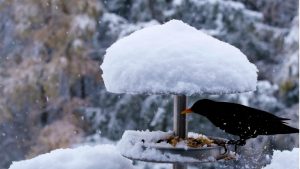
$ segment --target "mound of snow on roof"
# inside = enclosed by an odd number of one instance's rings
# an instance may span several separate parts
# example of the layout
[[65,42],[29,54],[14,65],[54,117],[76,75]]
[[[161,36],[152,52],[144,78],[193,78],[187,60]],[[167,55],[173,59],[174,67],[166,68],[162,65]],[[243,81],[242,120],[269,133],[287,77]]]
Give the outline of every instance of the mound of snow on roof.
[[275,150],[272,159],[271,164],[270,164],[263,168],[264,169],[298,169],[299,167],[299,148],[295,148],[291,151],[283,151]]
[[13,162],[9,169],[133,169],[133,164],[132,166],[131,161],[121,156],[115,147],[111,145],[99,145],[94,147],[90,146],[84,146],[72,149],[58,149],[46,154],[41,155],[29,160],[20,161],[18,162]]
[[172,20],[164,24],[152,26],[139,30],[126,37],[119,40],[107,49],[103,63],[101,67],[103,71],[103,77],[105,85],[108,91],[115,93],[163,93],[184,94],[189,95],[206,93],[211,94],[232,93],[250,91],[255,90],[257,79],[257,70],[256,66],[249,62],[246,56],[240,50],[233,46],[212,37],[178,20]]

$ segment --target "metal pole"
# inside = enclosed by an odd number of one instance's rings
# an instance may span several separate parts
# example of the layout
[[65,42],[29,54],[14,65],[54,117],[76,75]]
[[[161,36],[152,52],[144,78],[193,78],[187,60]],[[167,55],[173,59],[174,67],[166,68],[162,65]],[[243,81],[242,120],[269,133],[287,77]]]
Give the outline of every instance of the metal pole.
[[[174,119],[173,126],[176,137],[177,136],[184,139],[187,137],[187,126],[186,115],[182,115],[181,112],[186,109],[187,101],[187,97],[184,95],[174,95],[174,110],[173,108],[174,114]],[[187,165],[185,164],[174,164],[173,167],[173,169],[187,169]]]

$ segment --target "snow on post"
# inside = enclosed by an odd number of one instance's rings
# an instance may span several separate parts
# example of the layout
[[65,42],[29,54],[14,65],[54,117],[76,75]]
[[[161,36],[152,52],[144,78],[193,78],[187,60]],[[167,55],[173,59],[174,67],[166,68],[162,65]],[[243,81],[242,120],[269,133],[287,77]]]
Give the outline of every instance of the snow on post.
[[164,24],[152,26],[137,31],[119,40],[107,49],[103,63],[101,67],[103,71],[103,77],[105,85],[108,91],[115,93],[126,93],[137,94],[141,93],[166,94],[182,94],[186,95],[199,94],[219,94],[234,93],[252,91],[256,89],[257,75],[257,70],[256,66],[249,62],[246,56],[240,50],[233,46],[210,36],[179,20],[172,20]]

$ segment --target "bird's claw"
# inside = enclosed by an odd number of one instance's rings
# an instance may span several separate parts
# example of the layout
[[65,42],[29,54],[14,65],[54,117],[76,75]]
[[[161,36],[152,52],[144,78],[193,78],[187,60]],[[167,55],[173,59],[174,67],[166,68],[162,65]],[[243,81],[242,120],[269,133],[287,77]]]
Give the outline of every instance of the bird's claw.
[[228,152],[228,148],[227,147],[226,144],[222,145],[223,149],[224,147],[224,153],[221,154],[224,155]]
[[223,147],[224,149],[224,153],[220,154],[223,155],[224,155],[228,152],[227,143],[226,141],[218,139],[213,139],[215,144],[216,144]]

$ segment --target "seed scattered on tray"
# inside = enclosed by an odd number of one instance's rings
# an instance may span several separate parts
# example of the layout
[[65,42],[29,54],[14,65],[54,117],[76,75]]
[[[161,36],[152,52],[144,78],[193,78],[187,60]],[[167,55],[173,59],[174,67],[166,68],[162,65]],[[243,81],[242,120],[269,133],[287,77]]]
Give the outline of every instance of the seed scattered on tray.
[[216,145],[215,144],[214,140],[210,139],[206,137],[196,137],[198,138],[189,137],[186,139],[182,139],[177,136],[171,136],[164,140],[160,140],[156,142],[158,143],[162,142],[166,142],[170,144],[175,147],[179,142],[184,141],[187,145],[189,147],[193,148],[206,147],[204,146],[210,147],[214,145]]

